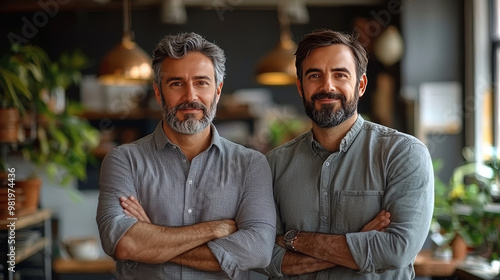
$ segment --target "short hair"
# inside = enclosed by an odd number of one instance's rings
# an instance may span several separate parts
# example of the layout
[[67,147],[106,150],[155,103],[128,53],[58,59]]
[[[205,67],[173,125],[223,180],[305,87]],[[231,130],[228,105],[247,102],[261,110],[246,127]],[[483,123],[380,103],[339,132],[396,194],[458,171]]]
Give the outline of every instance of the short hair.
[[182,33],[175,35],[167,35],[158,43],[153,53],[152,66],[154,73],[154,84],[161,85],[161,69],[162,63],[165,58],[170,58],[181,59],[189,52],[200,52],[210,58],[214,66],[215,78],[216,84],[219,85],[224,80],[225,74],[225,64],[226,58],[222,49],[214,43],[210,42],[198,34],[192,32],[188,33]]
[[343,44],[349,47],[354,57],[356,68],[357,81],[366,72],[368,61],[367,53],[363,45],[358,40],[358,36],[355,34],[349,34],[327,29],[319,29],[305,35],[300,42],[295,53],[296,59],[295,64],[298,78],[302,83],[302,76],[303,72],[302,63],[312,51],[318,48],[330,46],[334,44]]

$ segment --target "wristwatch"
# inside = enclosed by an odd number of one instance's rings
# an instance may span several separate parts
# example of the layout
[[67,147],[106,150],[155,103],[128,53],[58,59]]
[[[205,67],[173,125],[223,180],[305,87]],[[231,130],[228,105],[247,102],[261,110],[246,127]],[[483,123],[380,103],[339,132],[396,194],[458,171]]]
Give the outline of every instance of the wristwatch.
[[300,230],[292,229],[293,230],[289,230],[284,236],[284,239],[285,245],[288,250],[291,250],[297,252],[296,248],[293,245],[293,241],[297,239],[300,232]]

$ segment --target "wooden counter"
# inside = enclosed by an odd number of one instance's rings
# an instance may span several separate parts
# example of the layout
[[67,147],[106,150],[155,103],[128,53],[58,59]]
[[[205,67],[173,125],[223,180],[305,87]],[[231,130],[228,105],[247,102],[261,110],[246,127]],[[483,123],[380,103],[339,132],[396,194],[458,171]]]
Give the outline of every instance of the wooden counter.
[[457,259],[449,260],[444,260],[434,259],[432,256],[432,250],[428,249],[423,249],[417,256],[415,260],[414,267],[416,276],[423,277],[446,277],[453,276],[457,267],[459,266],[462,261]]
[[85,261],[83,260],[65,259],[59,258],[53,261],[53,272],[57,274],[73,274],[82,273],[89,274],[112,273],[115,269],[115,263],[113,259],[109,258],[105,258],[94,260]]

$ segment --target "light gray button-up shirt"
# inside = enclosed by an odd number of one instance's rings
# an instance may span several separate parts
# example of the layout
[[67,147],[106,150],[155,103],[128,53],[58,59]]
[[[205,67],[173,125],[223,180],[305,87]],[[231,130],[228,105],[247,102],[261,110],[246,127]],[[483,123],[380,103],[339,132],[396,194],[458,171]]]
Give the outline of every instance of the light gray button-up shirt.
[[208,245],[222,267],[222,272],[206,272],[171,263],[157,264],[148,264],[129,261],[117,261],[117,275],[119,279],[249,279],[249,269],[267,266],[270,261],[275,239],[275,208],[273,200],[270,169],[265,157],[260,153],[231,142],[219,136],[217,130],[212,126],[212,141],[209,147],[189,162],[178,146],[171,143],[164,133],[160,122],[153,133],[130,144],[122,145],[109,152],[103,161],[101,169],[99,202],[96,220],[99,228],[102,245],[106,253],[113,257],[117,242],[137,220],[125,215],[119,201],[119,197],[135,195],[153,224],[171,227],[185,226],[213,220],[232,219],[236,221],[238,230],[229,236],[211,241]]
[[[413,262],[427,237],[432,215],[434,199],[434,188],[432,162],[427,148],[416,138],[365,120],[360,116],[342,141],[338,152],[332,153],[323,148],[313,137],[312,131],[303,134],[295,139],[272,151],[267,155],[273,174],[274,192],[278,215],[277,234],[280,235],[291,229],[298,229],[304,231],[346,235],[349,248],[360,270],[356,271],[345,267],[336,267],[318,272],[292,277],[283,276],[283,279],[393,279],[402,280],[414,278]],[[370,221],[383,209],[391,212],[391,223],[385,232],[372,231],[359,233],[363,226]],[[285,249],[275,245],[272,262],[266,271],[276,279],[281,277],[281,265]],[[327,249],[329,244],[323,244]]]

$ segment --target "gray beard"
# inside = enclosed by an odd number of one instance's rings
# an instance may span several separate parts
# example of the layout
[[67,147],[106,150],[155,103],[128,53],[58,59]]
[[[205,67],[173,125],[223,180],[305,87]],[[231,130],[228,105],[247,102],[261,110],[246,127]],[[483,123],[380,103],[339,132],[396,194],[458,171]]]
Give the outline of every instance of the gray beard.
[[[186,102],[179,104],[174,107],[168,107],[165,102],[165,99],[161,95],[161,103],[163,120],[176,132],[182,134],[186,134],[191,135],[196,134],[202,131],[211,124],[216,115],[216,111],[215,96],[213,101],[209,108],[203,104],[198,102]],[[176,115],[178,110],[186,109],[188,108],[201,109],[203,112],[203,117],[199,120],[196,119],[195,114],[186,114],[184,120],[178,119]]]

